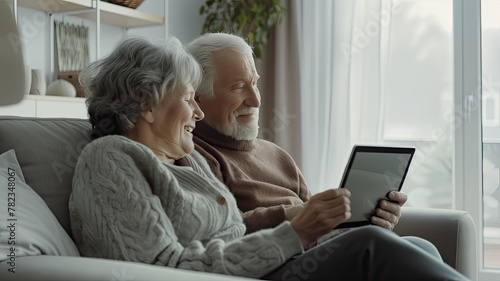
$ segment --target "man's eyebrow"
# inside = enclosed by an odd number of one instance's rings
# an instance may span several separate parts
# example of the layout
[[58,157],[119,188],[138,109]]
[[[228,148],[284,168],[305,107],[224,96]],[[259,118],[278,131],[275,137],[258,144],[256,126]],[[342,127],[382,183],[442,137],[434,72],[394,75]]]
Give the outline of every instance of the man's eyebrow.
[[248,80],[244,78],[237,78],[233,80],[232,79],[232,84],[241,83],[241,82],[245,82]]

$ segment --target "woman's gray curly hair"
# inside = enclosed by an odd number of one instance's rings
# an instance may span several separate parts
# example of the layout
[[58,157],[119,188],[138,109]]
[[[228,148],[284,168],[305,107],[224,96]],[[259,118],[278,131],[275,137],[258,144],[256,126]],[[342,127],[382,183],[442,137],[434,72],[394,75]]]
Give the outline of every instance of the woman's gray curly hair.
[[91,64],[78,76],[87,98],[86,102],[90,121],[93,129],[91,136],[94,139],[102,136],[114,134],[122,134],[134,128],[141,112],[152,109],[161,102],[167,94],[179,88],[191,84],[195,90],[200,83],[202,78],[201,68],[193,56],[186,52],[179,40],[174,37],[169,37],[164,44],[155,44],[143,38],[136,37],[123,40],[110,55]]

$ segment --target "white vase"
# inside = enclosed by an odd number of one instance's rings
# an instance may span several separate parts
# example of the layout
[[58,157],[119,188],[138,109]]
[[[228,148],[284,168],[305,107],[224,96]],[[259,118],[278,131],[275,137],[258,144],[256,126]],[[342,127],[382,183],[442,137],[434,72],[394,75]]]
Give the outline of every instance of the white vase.
[[32,78],[31,67],[30,69],[29,65],[25,65],[24,68],[24,78],[25,76],[24,85],[24,95],[28,95],[30,92],[30,90]]
[[32,69],[31,72],[31,85],[29,93],[32,95],[45,95],[46,93],[47,88],[46,83],[44,71],[40,69]]
[[61,79],[58,79],[53,82],[48,86],[46,95],[57,96],[75,97],[76,95],[76,90],[74,86],[69,82],[65,80]]

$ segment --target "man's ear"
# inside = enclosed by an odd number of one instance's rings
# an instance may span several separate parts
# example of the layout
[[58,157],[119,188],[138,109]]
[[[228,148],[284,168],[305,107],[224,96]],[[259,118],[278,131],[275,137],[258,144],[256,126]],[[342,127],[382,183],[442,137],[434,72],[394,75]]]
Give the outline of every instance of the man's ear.
[[147,122],[149,123],[153,123],[154,122],[154,118],[153,111],[151,110],[145,110],[147,111],[143,111],[140,113],[142,118]]

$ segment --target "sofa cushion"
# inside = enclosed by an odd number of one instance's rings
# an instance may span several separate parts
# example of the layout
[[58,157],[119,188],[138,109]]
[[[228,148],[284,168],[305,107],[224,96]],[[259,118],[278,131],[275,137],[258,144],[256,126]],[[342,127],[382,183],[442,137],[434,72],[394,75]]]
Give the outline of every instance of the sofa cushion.
[[24,181],[23,173],[16,158],[15,150],[10,150],[0,155],[0,222],[0,261],[5,260],[11,260],[15,261],[19,256],[46,255],[80,256],[74,243],[44,202]]
[[15,149],[16,155],[25,177],[26,182],[46,203],[64,229],[71,235],[71,229],[69,217],[68,202],[71,190],[74,168],[82,149],[90,140],[89,135],[90,125],[89,120],[64,118],[40,118],[0,116],[0,154],[11,149]]

